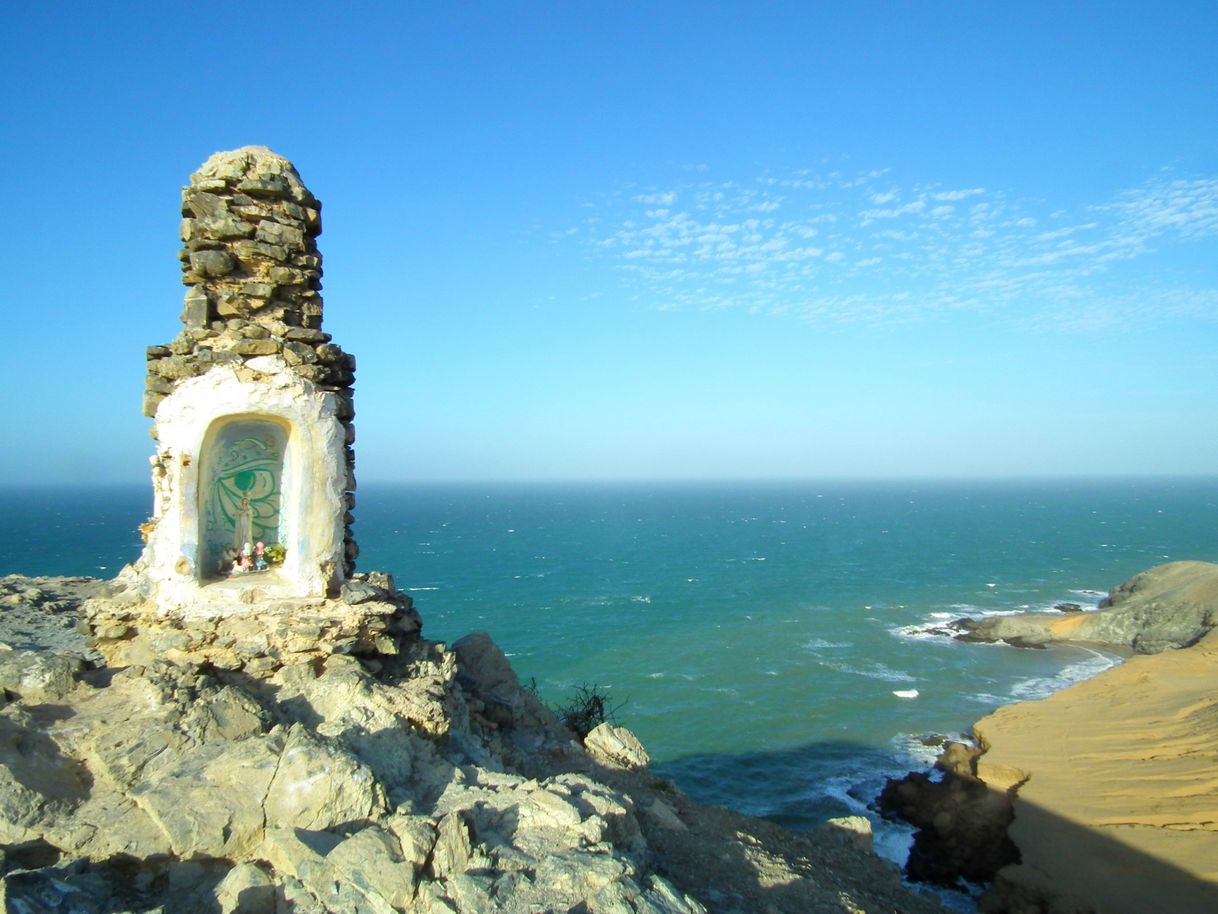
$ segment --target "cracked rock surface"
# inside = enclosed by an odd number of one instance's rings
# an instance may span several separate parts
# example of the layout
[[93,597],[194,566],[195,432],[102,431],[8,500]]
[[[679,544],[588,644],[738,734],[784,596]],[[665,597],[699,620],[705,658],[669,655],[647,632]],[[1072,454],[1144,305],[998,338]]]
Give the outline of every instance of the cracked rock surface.
[[[699,914],[703,912],[928,912],[941,910],[937,901],[902,887],[896,868],[872,855],[867,828],[844,822],[804,836],[725,810],[700,807],[649,770],[634,737],[620,727],[609,734],[614,752],[588,752],[516,678],[503,654],[484,632],[469,636],[451,650],[414,632],[402,635],[395,654],[374,663],[347,654],[313,655],[256,675],[182,657],[116,666],[27,640],[0,652],[16,670],[37,662],[56,675],[7,678],[0,715],[0,895],[10,912],[241,912],[267,914],[342,912],[579,912],[583,914]],[[73,610],[60,600],[38,597],[57,585],[10,578],[5,593],[29,594],[0,608],[0,639],[40,614],[52,633]],[[101,582],[78,584],[81,597],[95,597]]]

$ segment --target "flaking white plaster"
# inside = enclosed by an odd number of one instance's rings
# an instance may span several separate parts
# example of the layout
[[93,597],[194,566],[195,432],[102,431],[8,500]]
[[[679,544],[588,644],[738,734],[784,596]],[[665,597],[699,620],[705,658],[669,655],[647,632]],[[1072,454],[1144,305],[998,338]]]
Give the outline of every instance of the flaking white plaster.
[[[337,416],[337,397],[295,374],[279,356],[263,356],[239,366],[220,365],[197,377],[182,382],[160,404],[155,415],[158,449],[153,459],[154,525],[137,568],[143,593],[163,609],[211,616],[222,609],[255,611],[257,601],[269,598],[322,598],[342,583],[346,471],[343,427]],[[281,486],[280,533],[287,552],[283,565],[273,571],[211,582],[199,566],[201,529],[199,488],[207,443],[218,424],[237,419],[267,419],[286,425],[288,432]]]

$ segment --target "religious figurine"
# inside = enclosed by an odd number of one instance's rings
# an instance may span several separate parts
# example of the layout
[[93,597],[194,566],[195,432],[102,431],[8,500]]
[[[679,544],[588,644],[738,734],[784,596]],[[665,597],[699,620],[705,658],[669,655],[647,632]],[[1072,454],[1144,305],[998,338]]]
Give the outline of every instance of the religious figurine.
[[252,512],[249,497],[242,497],[234,521],[234,546],[240,550],[244,545],[245,551],[249,551],[252,538]]
[[262,541],[258,541],[255,545],[254,550],[254,569],[257,571],[265,571],[268,566],[267,560],[265,554],[265,545]]
[[248,572],[253,570],[253,561],[252,544],[246,541],[243,546],[239,559],[240,568],[242,572]]

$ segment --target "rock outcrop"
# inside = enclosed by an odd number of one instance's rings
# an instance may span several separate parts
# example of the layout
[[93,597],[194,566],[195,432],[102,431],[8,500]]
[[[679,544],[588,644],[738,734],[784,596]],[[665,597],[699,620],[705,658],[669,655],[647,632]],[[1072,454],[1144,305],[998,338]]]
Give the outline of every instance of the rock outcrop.
[[1042,647],[1055,642],[1085,643],[1130,650],[1139,653],[1156,653],[1195,644],[1218,625],[1218,565],[1204,562],[1182,561],[1158,566],[1140,574],[1114,589],[1093,612],[1069,612],[1065,615],[1031,614],[992,617],[979,620],[962,620],[953,624],[961,640],[985,642],[1001,641],[1019,646]]
[[[769,823],[698,805],[646,768],[646,755],[628,730],[612,728],[603,733],[605,758],[586,750],[518,678],[488,635],[477,632],[450,648],[421,638],[413,611],[383,575],[353,579],[346,599],[387,602],[412,623],[379,632],[380,643],[330,630],[309,650],[285,650],[308,620],[270,619],[267,629],[288,634],[260,641],[245,652],[247,618],[223,618],[211,629],[142,620],[101,640],[109,666],[28,641],[0,654],[6,702],[0,709],[0,896],[10,912],[215,912],[253,914],[572,911],[593,914],[697,914],[701,912],[938,911],[938,902],[903,888],[896,869],[869,853],[869,833],[856,822],[832,823],[815,835],[793,835]],[[3,602],[0,621],[29,619],[37,608],[20,600]],[[49,588],[6,578],[7,594],[45,594]],[[62,628],[68,607],[45,611],[49,630]],[[196,652],[194,638],[213,639]]]
[[907,875],[914,880],[958,889],[962,881],[978,884],[989,883],[1003,866],[1020,861],[1019,851],[1007,834],[1013,817],[1013,799],[1018,783],[999,790],[983,781],[976,775],[976,761],[981,751],[960,743],[948,743],[936,766],[936,773],[912,772],[902,778],[889,780],[876,803],[885,815],[904,820],[917,828],[906,866]]
[[[261,679],[272,677],[283,667],[323,661],[334,653],[358,656],[373,670],[397,658],[404,642],[416,637],[422,625],[410,597],[397,590],[390,575],[379,573],[356,573],[334,597],[278,600],[265,596],[245,581],[231,589],[239,611],[199,613],[163,607],[145,597],[135,576],[125,571],[112,582],[105,595],[86,600],[82,610],[92,632],[94,649],[112,666],[152,663],[159,659],[207,665]],[[224,592],[225,581],[211,586]]]

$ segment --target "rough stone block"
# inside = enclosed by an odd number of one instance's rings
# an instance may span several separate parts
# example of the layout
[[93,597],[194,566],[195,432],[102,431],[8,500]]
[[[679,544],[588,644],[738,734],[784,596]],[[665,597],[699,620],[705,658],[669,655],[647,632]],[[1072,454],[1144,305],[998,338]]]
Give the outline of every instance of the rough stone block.
[[280,351],[281,345],[278,341],[271,339],[245,339],[234,344],[231,351],[246,356],[255,356],[270,355]]
[[232,273],[236,267],[237,262],[233,255],[225,251],[217,250],[202,250],[191,253],[189,259],[192,270],[204,277],[221,277]]
[[263,221],[257,228],[255,236],[257,240],[270,244],[279,245],[288,250],[299,250],[304,248],[304,232],[299,228],[271,221]]
[[241,286],[242,294],[246,296],[269,299],[275,294],[276,287],[273,283],[257,282],[246,282]]
[[271,175],[258,175],[258,176],[242,179],[237,186],[238,190],[250,195],[274,198],[283,198],[289,196],[289,186],[287,181],[282,177]]
[[196,288],[191,288],[185,295],[181,319],[183,324],[189,328],[202,328],[211,320],[211,311],[209,298],[205,292]]

